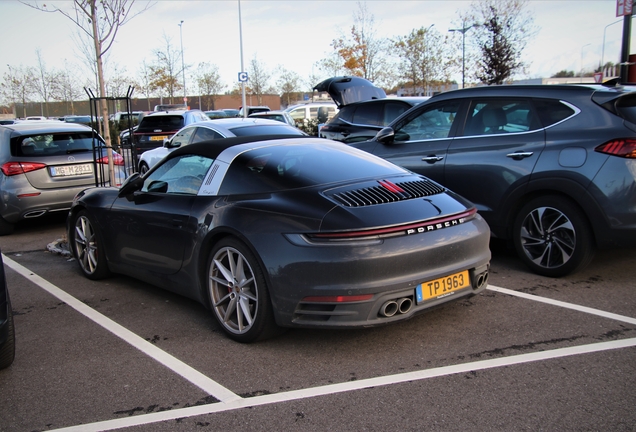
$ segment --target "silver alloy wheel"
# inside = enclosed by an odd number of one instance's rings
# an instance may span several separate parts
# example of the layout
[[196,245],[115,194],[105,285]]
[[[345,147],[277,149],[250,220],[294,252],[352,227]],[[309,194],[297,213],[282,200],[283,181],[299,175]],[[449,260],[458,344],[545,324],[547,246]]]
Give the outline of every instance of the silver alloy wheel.
[[74,246],[78,261],[85,273],[92,274],[96,271],[98,263],[98,251],[96,239],[96,234],[90,221],[86,216],[82,215],[76,219],[75,224]]
[[149,171],[149,167],[145,163],[141,163],[139,168],[139,172],[141,176],[142,175]]
[[560,267],[570,260],[575,250],[577,238],[574,225],[564,213],[554,207],[538,207],[526,215],[521,225],[521,245],[527,257],[537,265],[544,268],[555,268]]
[[249,331],[255,321],[258,308],[258,295],[257,282],[251,267],[244,255],[236,249],[231,247],[223,247],[217,251],[212,260],[209,271],[209,286],[213,308],[219,319],[227,331],[236,334],[243,334]]

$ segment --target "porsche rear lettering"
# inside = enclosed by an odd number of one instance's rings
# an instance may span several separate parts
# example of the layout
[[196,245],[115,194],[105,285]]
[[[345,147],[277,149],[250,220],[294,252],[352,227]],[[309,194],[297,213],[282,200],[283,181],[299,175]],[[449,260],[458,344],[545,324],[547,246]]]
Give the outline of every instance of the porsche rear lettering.
[[454,226],[464,223],[466,220],[466,218],[459,218],[459,219],[448,221],[441,223],[435,223],[416,228],[406,230],[406,234],[408,235],[433,231]]

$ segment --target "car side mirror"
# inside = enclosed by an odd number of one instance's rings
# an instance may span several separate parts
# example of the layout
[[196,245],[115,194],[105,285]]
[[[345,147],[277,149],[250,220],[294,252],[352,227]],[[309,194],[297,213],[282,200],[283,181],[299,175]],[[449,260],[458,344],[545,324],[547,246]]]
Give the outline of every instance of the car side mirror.
[[148,187],[148,192],[162,193],[166,193],[168,190],[168,183],[164,181],[156,180],[152,182],[151,182]]
[[143,185],[144,180],[139,173],[134,173],[126,179],[120,188],[118,195],[119,198],[123,197],[128,196],[141,189]]
[[390,127],[386,127],[382,129],[376,134],[376,135],[374,139],[379,142],[385,144],[390,144],[395,141],[394,140],[395,136],[395,131]]

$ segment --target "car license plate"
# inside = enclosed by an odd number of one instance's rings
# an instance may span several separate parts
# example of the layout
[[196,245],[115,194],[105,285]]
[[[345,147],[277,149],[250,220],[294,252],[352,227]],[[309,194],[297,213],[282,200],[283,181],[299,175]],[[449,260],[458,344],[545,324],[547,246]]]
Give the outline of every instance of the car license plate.
[[450,295],[459,290],[471,286],[468,269],[461,272],[437,279],[419,284],[416,289],[417,304],[431,299],[438,299]]
[[164,135],[160,136],[151,136],[148,138],[152,141],[162,141],[167,138],[169,137],[167,136]]
[[51,167],[51,175],[56,177],[59,176],[71,176],[89,174],[93,172],[92,164],[88,163],[87,164],[59,166]]

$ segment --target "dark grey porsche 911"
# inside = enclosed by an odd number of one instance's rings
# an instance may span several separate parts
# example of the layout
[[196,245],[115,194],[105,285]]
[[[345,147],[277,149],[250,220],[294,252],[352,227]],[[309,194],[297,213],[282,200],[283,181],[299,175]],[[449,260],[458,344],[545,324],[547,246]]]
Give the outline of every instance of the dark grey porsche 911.
[[477,293],[486,288],[489,266],[489,229],[471,203],[427,178],[405,170],[379,158],[340,143],[316,138],[247,137],[225,139],[189,145],[174,151],[143,176],[132,175],[121,188],[91,188],[77,195],[68,218],[69,243],[84,275],[92,279],[104,278],[112,272],[129,275],[191,298],[209,307],[225,332],[236,341],[247,342],[272,336],[279,327],[345,328],[378,325],[405,319],[434,306]]

